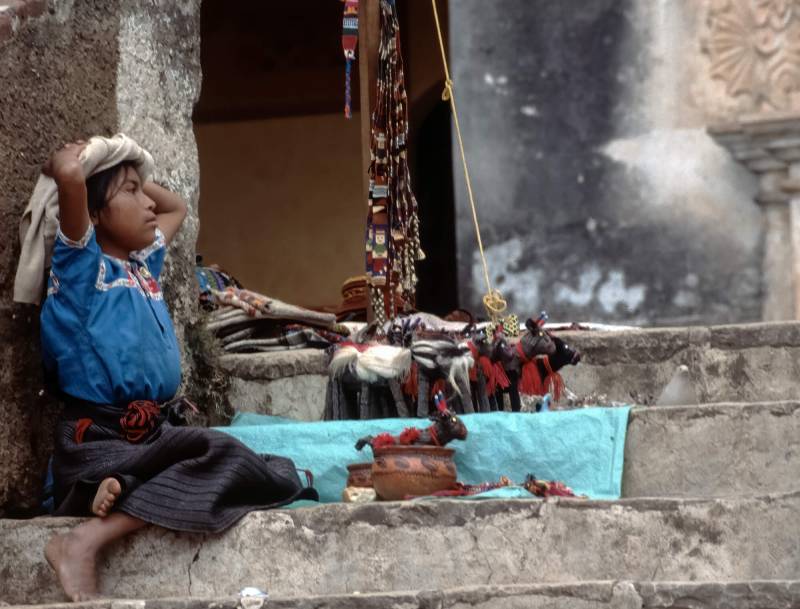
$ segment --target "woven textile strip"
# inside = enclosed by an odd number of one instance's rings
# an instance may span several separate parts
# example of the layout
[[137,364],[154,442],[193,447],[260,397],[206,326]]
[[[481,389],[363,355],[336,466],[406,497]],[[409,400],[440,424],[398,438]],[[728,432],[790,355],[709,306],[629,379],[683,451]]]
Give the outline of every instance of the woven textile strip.
[[351,118],[352,114],[351,77],[353,64],[356,58],[356,50],[358,42],[358,22],[359,0],[344,0],[344,6],[342,40],[342,45],[346,64],[345,87],[345,106],[344,110],[346,118]]
[[[417,279],[415,263],[425,258],[420,246],[417,202],[412,192],[407,155],[408,125],[408,101],[405,87],[398,18],[394,0],[380,0],[380,36],[378,56],[376,105],[371,118],[371,152],[369,202],[366,235],[366,273],[370,289],[371,304],[377,322],[385,322],[387,314],[392,319],[397,315],[395,293],[407,304],[414,305]],[[391,295],[386,303],[386,294]]]

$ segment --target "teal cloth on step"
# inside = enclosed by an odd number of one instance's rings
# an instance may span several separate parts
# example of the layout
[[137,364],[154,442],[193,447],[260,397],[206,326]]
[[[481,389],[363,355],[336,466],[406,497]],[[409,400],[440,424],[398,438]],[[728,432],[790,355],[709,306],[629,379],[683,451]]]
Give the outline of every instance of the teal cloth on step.
[[[453,441],[448,446],[454,449],[459,481],[468,484],[498,481],[501,476],[506,476],[519,485],[529,473],[540,479],[562,481],[579,494],[595,499],[616,499],[620,498],[626,431],[630,407],[597,408],[531,414],[500,412],[463,415],[462,419],[468,430],[467,441]],[[296,422],[285,418],[239,412],[229,427],[217,428],[234,436],[256,452],[275,454],[291,458],[298,468],[312,470],[321,502],[340,502],[347,476],[346,464],[373,460],[369,446],[359,453],[353,446],[360,437],[387,431],[396,435],[409,426],[425,427],[429,422],[419,419],[386,419],[318,422]]]

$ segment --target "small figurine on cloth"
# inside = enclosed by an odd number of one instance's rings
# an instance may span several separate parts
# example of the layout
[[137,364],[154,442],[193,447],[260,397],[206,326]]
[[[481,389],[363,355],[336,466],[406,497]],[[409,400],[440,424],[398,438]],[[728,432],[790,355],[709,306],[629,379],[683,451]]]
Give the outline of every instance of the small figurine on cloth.
[[[587,497],[583,495],[576,495],[572,489],[560,481],[553,481],[539,480],[532,474],[528,474],[521,486],[530,493],[538,497],[570,497],[582,499]],[[457,483],[454,489],[435,492],[432,496],[443,497],[456,497],[471,496],[506,487],[517,486],[507,476],[501,476],[499,482],[486,482],[479,484],[471,484]]]
[[525,481],[522,486],[531,493],[540,497],[548,497],[555,496],[584,498],[584,496],[575,494],[573,490],[562,482],[558,481],[553,481],[539,480],[532,474],[528,474]]
[[453,411],[448,408],[444,395],[440,392],[435,395],[436,412],[429,417],[434,423],[428,427],[424,429],[411,427],[407,428],[397,436],[392,436],[388,431],[375,436],[366,436],[359,439],[355,444],[355,448],[360,451],[368,444],[373,450],[389,446],[402,445],[420,445],[443,446],[455,439],[460,440],[465,440],[467,436],[467,429],[461,420]]

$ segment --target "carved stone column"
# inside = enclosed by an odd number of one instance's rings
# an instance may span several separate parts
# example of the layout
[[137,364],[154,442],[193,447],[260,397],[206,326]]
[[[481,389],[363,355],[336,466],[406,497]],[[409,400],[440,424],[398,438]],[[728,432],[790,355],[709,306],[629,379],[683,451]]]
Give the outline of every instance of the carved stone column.
[[800,113],[772,114],[743,116],[738,122],[718,127],[709,128],[710,135],[721,145],[728,149],[734,157],[759,177],[759,191],[755,199],[763,211],[765,239],[762,269],[763,273],[764,297],[762,315],[765,321],[800,319]]
[[756,200],[763,212],[765,235],[763,263],[763,320],[800,319],[800,3],[792,0],[708,0],[707,24],[708,28],[704,45],[710,60],[710,77],[723,83],[728,97],[747,112],[728,124],[710,128],[709,134],[758,177],[760,188]]

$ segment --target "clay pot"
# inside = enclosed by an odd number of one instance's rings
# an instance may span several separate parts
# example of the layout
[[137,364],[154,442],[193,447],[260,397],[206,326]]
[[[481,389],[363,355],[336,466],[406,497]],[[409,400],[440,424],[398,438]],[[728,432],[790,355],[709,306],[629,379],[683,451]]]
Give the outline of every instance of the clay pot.
[[372,462],[363,462],[361,463],[355,463],[347,466],[348,472],[348,476],[346,484],[347,487],[373,488],[372,479]]
[[457,480],[457,473],[453,458],[454,449],[431,446],[415,446],[392,446],[374,450],[374,461],[372,467],[372,484],[380,500],[399,500],[409,496],[426,496],[438,491],[453,489]]

